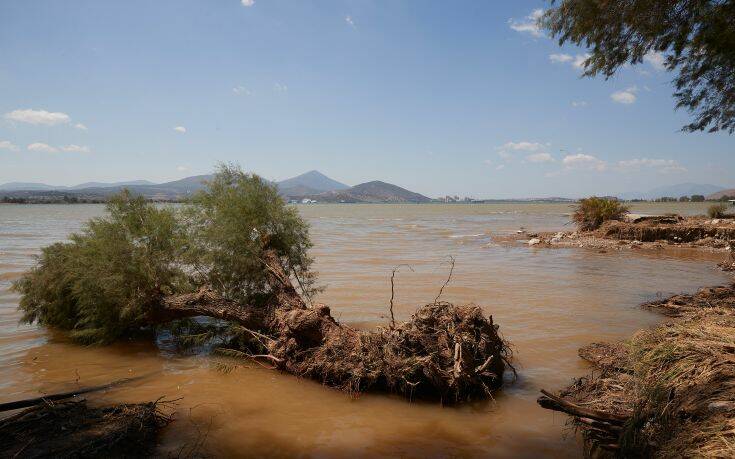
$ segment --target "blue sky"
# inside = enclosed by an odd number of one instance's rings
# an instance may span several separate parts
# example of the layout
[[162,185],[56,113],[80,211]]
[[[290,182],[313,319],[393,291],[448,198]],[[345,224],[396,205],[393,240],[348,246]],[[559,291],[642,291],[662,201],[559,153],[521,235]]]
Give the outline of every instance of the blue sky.
[[559,46],[532,26],[534,10],[549,6],[541,1],[431,1],[155,0],[103,1],[3,0],[0,11],[0,182],[31,181],[68,185],[81,182],[142,179],[165,181],[210,172],[218,161],[233,161],[270,179],[283,179],[314,168],[349,185],[379,178],[431,196],[454,194],[478,197],[575,196],[647,189],[686,181],[735,187],[735,137],[724,134],[680,133],[689,116],[673,108],[671,76],[657,67],[657,55],[641,65],[625,69],[612,80],[580,78],[576,63],[585,50]]

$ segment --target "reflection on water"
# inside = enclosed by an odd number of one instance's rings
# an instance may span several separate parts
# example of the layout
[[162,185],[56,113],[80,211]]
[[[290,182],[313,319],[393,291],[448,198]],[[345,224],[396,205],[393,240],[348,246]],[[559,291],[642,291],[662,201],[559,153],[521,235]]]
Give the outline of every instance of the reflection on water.
[[[62,336],[31,326],[18,326],[17,296],[9,291],[10,283],[32,264],[39,247],[64,238],[86,219],[102,213],[102,206],[0,206],[0,402],[133,376],[154,373],[151,377],[91,398],[96,402],[145,401],[162,397],[179,398],[176,420],[162,438],[161,453],[175,453],[184,445],[206,437],[206,452],[212,455],[290,457],[403,456],[407,457],[480,456],[537,457],[541,455],[579,457],[581,452],[573,435],[565,435],[564,417],[539,408],[535,402],[540,388],[558,388],[585,371],[586,366],[577,356],[577,348],[592,341],[621,339],[662,319],[637,307],[639,303],[660,293],[672,293],[725,282],[728,277],[712,268],[714,256],[690,254],[684,257],[626,251],[602,254],[586,249],[541,249],[494,245],[493,236],[511,233],[522,226],[535,230],[562,230],[568,222],[568,205],[493,204],[489,205],[327,205],[299,206],[312,226],[316,267],[327,289],[321,298],[340,320],[363,328],[386,322],[390,270],[398,264],[410,264],[415,271],[402,270],[396,277],[396,318],[407,319],[417,305],[433,300],[447,275],[447,256],[455,256],[456,266],[451,284],[445,289],[443,298],[457,303],[476,302],[501,325],[501,332],[514,344],[520,379],[497,394],[496,400],[445,409],[434,403],[410,403],[384,395],[368,395],[355,400],[311,381],[301,380],[248,364],[228,374],[218,370],[218,358],[207,356],[171,356],[146,343],[121,343],[107,347],[83,347],[67,343]],[[645,205],[635,211],[701,213],[704,209],[695,204],[678,204],[655,208]]]

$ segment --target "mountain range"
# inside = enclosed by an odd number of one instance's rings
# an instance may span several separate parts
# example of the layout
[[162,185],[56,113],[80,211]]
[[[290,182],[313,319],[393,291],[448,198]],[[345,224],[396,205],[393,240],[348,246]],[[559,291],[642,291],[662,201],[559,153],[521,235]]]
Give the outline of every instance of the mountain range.
[[[212,175],[197,175],[170,182],[157,184],[143,180],[109,183],[90,182],[68,187],[34,183],[13,182],[0,185],[0,197],[21,198],[41,201],[59,199],[66,196],[90,200],[100,200],[120,191],[124,188],[153,200],[170,201],[182,199],[203,188]],[[351,187],[328,177],[315,169],[298,176],[278,182],[273,182],[278,188],[279,192],[284,198],[292,201],[306,199],[319,202],[372,202],[413,203],[430,202],[430,198],[394,185],[379,181],[368,182]]]
[[654,188],[645,192],[628,192],[617,194],[618,197],[625,200],[640,199],[656,199],[664,197],[671,197],[678,198],[682,196],[700,195],[707,196],[711,195],[725,189],[724,187],[708,184],[684,183],[673,185]]

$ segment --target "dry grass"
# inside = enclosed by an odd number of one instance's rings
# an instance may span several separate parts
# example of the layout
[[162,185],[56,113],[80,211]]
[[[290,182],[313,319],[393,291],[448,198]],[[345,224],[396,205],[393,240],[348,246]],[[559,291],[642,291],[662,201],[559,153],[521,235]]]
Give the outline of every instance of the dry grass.
[[[695,457],[714,458],[735,457],[735,310],[733,306],[734,293],[732,286],[702,290],[694,295],[682,295],[659,302],[659,307],[665,308],[667,304],[676,304],[674,310],[679,320],[637,333],[628,343],[590,345],[579,353],[597,367],[592,374],[578,380],[560,395],[578,406],[628,418],[621,428],[612,426],[602,436],[599,429],[591,426],[578,416],[574,418],[574,423],[583,433],[593,451],[624,457]],[[606,445],[599,444],[598,438],[605,438]],[[611,445],[610,438],[617,438]]]

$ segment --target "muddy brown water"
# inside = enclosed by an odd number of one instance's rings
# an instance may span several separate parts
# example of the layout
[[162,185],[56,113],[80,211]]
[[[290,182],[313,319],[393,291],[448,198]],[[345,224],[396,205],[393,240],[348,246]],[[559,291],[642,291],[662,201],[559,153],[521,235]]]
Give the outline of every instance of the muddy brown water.
[[[457,268],[442,298],[457,303],[477,303],[494,318],[504,336],[513,343],[519,375],[490,401],[445,408],[436,403],[411,403],[387,395],[369,394],[356,399],[311,382],[246,363],[226,373],[219,357],[204,355],[178,355],[150,343],[123,343],[107,347],[83,347],[67,343],[63,337],[36,326],[18,325],[17,296],[9,291],[10,283],[29,267],[40,247],[65,238],[88,218],[102,214],[102,205],[0,205],[0,403],[153,372],[153,376],[89,398],[94,403],[149,401],[163,396],[177,400],[175,422],[166,429],[158,451],[163,455],[186,454],[192,446],[203,443],[203,453],[216,456],[285,457],[581,457],[581,447],[562,416],[539,408],[535,402],[540,388],[558,389],[589,368],[577,355],[577,348],[594,341],[620,339],[664,319],[660,316],[640,309],[637,305],[660,294],[674,293],[726,282],[730,278],[712,267],[722,256],[687,253],[677,255],[626,251],[604,254],[584,249],[547,249],[493,244],[493,236],[510,234],[522,226],[538,231],[568,229],[569,206],[561,204],[490,204],[486,205],[316,205],[298,207],[311,224],[319,277],[327,289],[318,300],[330,305],[338,320],[364,328],[387,323],[390,269],[398,264],[411,264],[413,272],[403,268],[396,277],[396,319],[407,319],[417,305],[432,301],[447,276],[447,256],[455,256]],[[637,212],[675,211],[686,214],[704,213],[705,204],[637,205]]]

